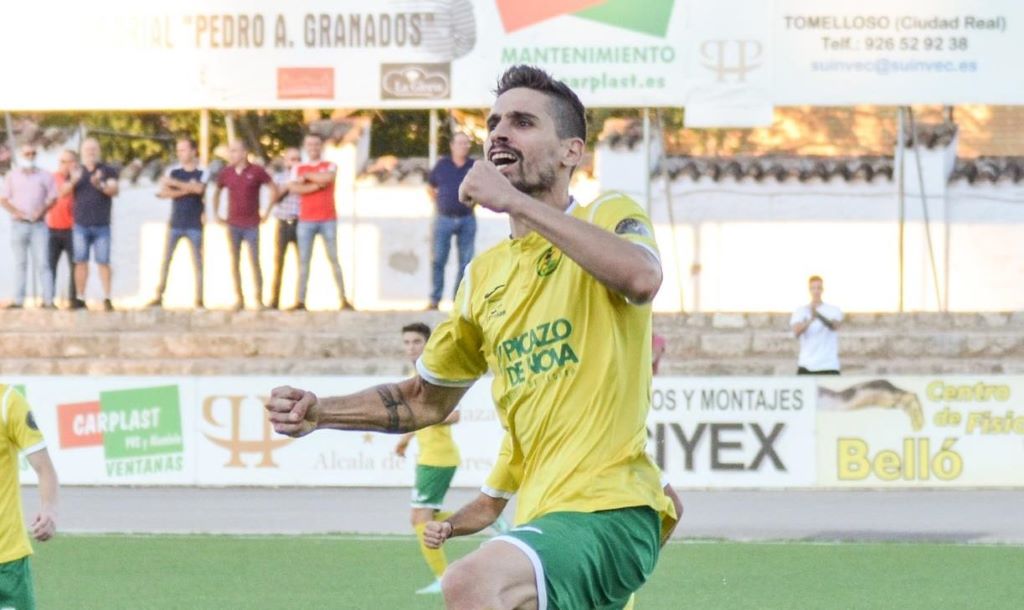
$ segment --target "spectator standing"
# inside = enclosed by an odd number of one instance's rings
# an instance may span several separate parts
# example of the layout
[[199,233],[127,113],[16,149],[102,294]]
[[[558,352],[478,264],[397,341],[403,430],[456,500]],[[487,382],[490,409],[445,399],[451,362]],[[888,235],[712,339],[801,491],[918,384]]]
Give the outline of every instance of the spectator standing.
[[75,282],[77,295],[71,307],[78,309],[85,306],[85,293],[88,277],[88,265],[91,253],[97,265],[104,295],[103,309],[112,312],[110,255],[111,247],[111,217],[112,201],[119,191],[117,171],[102,162],[100,143],[95,138],[86,138],[81,145],[81,165],[72,170],[70,182],[60,194],[65,194],[69,190],[74,193],[73,214],[74,218],[73,235],[73,246],[75,257]]
[[431,171],[428,179],[430,194],[435,203],[436,212],[433,228],[432,269],[432,287],[428,309],[437,309],[443,293],[444,271],[450,253],[452,237],[456,239],[459,269],[453,292],[458,289],[466,266],[473,257],[477,224],[472,207],[459,202],[459,188],[464,178],[473,165],[475,160],[469,158],[470,136],[460,132],[453,135],[450,145],[450,156],[442,157]]
[[323,139],[320,135],[311,133],[305,136],[303,146],[307,156],[307,162],[300,164],[295,168],[289,190],[301,197],[297,234],[300,257],[300,270],[296,310],[304,310],[313,247],[316,236],[320,235],[323,240],[338,292],[341,309],[346,310],[354,309],[345,297],[344,283],[337,252],[337,218],[334,193],[337,168],[334,163],[322,159]]
[[294,147],[289,147],[283,151],[284,170],[275,174],[274,179],[278,189],[277,197],[272,203],[268,214],[273,216],[276,222],[274,267],[270,307],[278,309],[280,302],[280,288],[283,271],[283,265],[288,246],[293,245],[298,255],[299,247],[297,236],[297,228],[300,205],[300,195],[290,192],[288,185],[292,177],[292,173],[301,161],[300,151]]
[[176,143],[177,164],[171,167],[160,181],[157,197],[173,200],[163,263],[156,297],[147,306],[156,307],[162,306],[163,295],[166,290],[169,270],[175,249],[180,240],[187,239],[191,244],[194,269],[194,303],[196,309],[203,309],[203,227],[205,219],[204,194],[209,179],[207,171],[198,165],[196,143],[190,138],[179,138]]
[[[244,306],[240,269],[241,246],[243,241],[247,244],[250,261],[253,272],[257,307],[263,310],[262,291],[262,274],[259,259],[259,228],[262,218],[260,212],[260,191],[263,185],[268,185],[271,201],[277,197],[277,190],[270,175],[261,167],[248,162],[248,149],[241,140],[234,140],[228,145],[229,165],[219,173],[213,197],[214,210],[218,221],[228,225],[232,263],[232,272],[236,297],[235,310],[241,310]],[[220,215],[220,195],[223,188],[228,190],[228,211],[226,217]]]
[[48,232],[44,217],[56,200],[57,192],[55,182],[51,174],[36,167],[36,150],[33,145],[27,144],[22,147],[17,167],[8,172],[0,189],[0,204],[12,215],[13,221],[11,229],[15,274],[15,299],[10,308],[21,308],[24,303],[28,279],[27,268],[30,257],[36,286],[41,286],[43,294],[43,308],[53,309],[53,279],[47,262]]
[[53,293],[56,297],[56,282],[58,265],[62,254],[66,257],[68,269],[68,301],[73,302],[76,297],[74,270],[74,255],[72,234],[73,222],[73,209],[74,195],[69,186],[72,172],[78,167],[78,154],[69,149],[61,152],[59,158],[59,166],[54,175],[55,185],[59,195],[46,217],[48,229],[48,265],[54,286]]
[[798,375],[840,375],[840,364],[838,352],[838,338],[837,333],[844,316],[839,308],[823,302],[823,279],[816,275],[809,278],[808,285],[811,298],[811,303],[798,308],[793,312],[790,322],[793,333],[799,339],[800,349],[798,363]]

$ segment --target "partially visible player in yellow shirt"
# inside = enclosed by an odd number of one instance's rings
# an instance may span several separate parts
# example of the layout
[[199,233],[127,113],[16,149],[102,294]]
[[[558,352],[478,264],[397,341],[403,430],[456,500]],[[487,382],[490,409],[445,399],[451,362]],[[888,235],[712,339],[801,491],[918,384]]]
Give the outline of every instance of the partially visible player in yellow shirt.
[[56,529],[57,491],[58,485],[56,473],[47,451],[45,442],[36,424],[26,399],[12,386],[0,384],[0,608],[13,608],[17,610],[35,610],[35,598],[29,557],[32,550],[26,531],[21,504],[19,473],[19,454],[24,455],[38,476],[41,507],[30,525],[32,536],[36,541],[46,541],[54,536]]
[[571,88],[534,66],[512,66],[499,79],[496,100],[488,115],[485,159],[475,164],[461,183],[459,200],[509,217],[510,238],[475,258],[467,268],[450,318],[436,329],[417,363],[418,376],[401,383],[383,385],[345,396],[320,398],[308,391],[287,386],[274,389],[266,405],[276,432],[298,437],[319,429],[408,432],[444,421],[477,378],[493,372],[492,393],[499,417],[511,437],[513,467],[522,469],[519,499],[531,508],[524,524],[452,564],[444,576],[443,591],[448,609],[531,608],[558,610],[621,609],[656,569],[662,535],[676,522],[676,510],[661,486],[658,469],[646,454],[646,423],[651,397],[651,303],[664,277],[652,223],[643,208],[623,194],[609,193],[583,207],[568,194],[571,175],[584,159],[586,143],[586,110]]
[[[435,581],[416,591],[417,594],[441,594],[441,579],[448,565],[447,558],[443,549],[427,546],[424,541],[424,530],[427,523],[437,518],[445,496],[461,460],[458,448],[453,440],[451,426],[459,421],[459,411],[455,410],[442,423],[405,434],[400,439],[395,450],[397,455],[405,457],[410,441],[415,438],[419,447],[416,463],[416,476],[412,496],[411,522],[419,540],[421,552],[428,566],[435,576]],[[419,321],[402,327],[402,339],[404,354],[412,367],[422,353],[431,333],[430,327]]]

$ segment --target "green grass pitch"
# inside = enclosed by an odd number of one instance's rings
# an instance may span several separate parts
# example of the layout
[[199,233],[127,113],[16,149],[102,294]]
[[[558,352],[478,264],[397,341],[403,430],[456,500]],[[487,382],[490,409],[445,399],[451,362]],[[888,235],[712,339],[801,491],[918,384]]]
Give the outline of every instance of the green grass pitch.
[[[416,596],[413,591],[431,580],[412,537],[361,538],[352,536],[178,536],[64,535],[51,542],[37,545],[33,565],[40,609],[108,609],[255,608],[442,609],[441,598]],[[1024,603],[1018,584],[1024,569],[1024,547],[925,543],[832,544],[699,542],[670,544],[665,550],[654,575],[638,596],[638,610],[698,608],[1020,608]],[[449,557],[460,557],[480,545],[481,538],[454,541],[448,545]]]

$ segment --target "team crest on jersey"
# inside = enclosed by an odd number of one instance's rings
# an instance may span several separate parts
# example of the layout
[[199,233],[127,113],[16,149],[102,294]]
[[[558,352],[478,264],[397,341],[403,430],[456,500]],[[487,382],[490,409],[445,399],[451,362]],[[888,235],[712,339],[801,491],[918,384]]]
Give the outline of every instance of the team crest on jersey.
[[38,427],[34,419],[33,415],[30,410],[26,415],[26,424],[30,429],[34,430],[38,430]]
[[539,277],[546,277],[550,275],[556,270],[560,263],[562,258],[562,252],[550,246],[539,258],[537,264],[537,273]]

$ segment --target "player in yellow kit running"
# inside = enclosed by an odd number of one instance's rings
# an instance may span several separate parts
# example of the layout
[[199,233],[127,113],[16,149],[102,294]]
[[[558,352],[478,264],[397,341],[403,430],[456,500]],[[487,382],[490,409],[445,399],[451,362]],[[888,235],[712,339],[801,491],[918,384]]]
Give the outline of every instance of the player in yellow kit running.
[[381,385],[349,396],[323,398],[294,387],[275,388],[266,405],[276,431],[298,437],[318,429],[410,431],[444,421],[473,382],[489,371],[495,375],[491,395],[510,438],[512,467],[522,469],[519,501],[531,508],[516,529],[450,565],[442,583],[448,609],[512,608],[621,609],[655,569],[662,537],[677,521],[674,506],[661,487],[659,471],[645,452],[651,381],[651,302],[663,278],[651,221],[641,207],[624,195],[609,192],[584,207],[568,196],[569,179],[585,155],[585,110],[573,91],[540,69],[517,65],[502,75],[488,120],[485,160],[474,165],[462,182],[460,199],[510,216],[511,237],[473,260],[465,272],[450,318],[436,329],[417,364],[418,376],[402,383]]
[[[419,447],[416,464],[415,484],[412,494],[411,522],[419,540],[421,552],[428,566],[434,574],[436,581],[418,590],[416,594],[441,594],[441,578],[449,565],[443,549],[426,546],[423,539],[424,525],[436,518],[455,473],[461,461],[459,451],[452,437],[451,426],[459,421],[459,411],[455,410],[440,424],[420,429],[402,436],[395,450],[397,455],[405,457],[410,441],[415,438]],[[413,366],[422,353],[432,331],[425,323],[417,322],[402,327],[402,339],[405,356]]]
[[35,610],[35,597],[29,557],[33,552],[27,535],[22,511],[19,476],[19,453],[23,455],[38,475],[41,506],[30,527],[33,538],[39,541],[49,540],[56,532],[57,476],[47,451],[45,443],[25,399],[13,386],[0,384],[0,609]]

